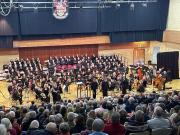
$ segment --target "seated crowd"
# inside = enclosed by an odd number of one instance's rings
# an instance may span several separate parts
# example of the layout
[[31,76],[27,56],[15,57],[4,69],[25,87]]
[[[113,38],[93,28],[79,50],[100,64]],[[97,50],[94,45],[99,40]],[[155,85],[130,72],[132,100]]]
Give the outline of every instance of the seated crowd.
[[80,134],[81,135],[130,135],[131,133],[146,132],[150,134],[153,130],[161,128],[162,129],[171,129],[171,135],[178,135],[180,126],[180,92],[174,91],[171,95],[165,94],[158,94],[154,92],[150,94],[145,94],[137,95],[133,94],[129,95],[122,95],[119,97],[104,97],[104,99],[100,101],[93,99],[77,99],[73,101],[69,100],[60,101],[55,104],[45,103],[40,104],[42,105],[37,105],[33,102],[28,108],[27,106],[13,107],[8,110],[1,110],[0,113],[0,135],[64,135]]

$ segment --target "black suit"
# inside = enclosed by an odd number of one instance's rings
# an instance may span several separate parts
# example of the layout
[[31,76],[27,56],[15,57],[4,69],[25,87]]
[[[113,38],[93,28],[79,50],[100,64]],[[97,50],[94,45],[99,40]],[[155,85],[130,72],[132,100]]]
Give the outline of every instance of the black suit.
[[106,81],[102,81],[101,88],[102,86],[103,97],[108,96],[109,83]]
[[95,100],[96,96],[96,91],[98,87],[98,83],[95,81],[94,80],[91,84],[91,88],[93,92],[93,97]]

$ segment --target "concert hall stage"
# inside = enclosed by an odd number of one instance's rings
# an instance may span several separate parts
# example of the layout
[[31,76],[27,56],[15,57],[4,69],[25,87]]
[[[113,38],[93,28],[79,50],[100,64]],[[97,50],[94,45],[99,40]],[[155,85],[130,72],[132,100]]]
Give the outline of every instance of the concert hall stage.
[[[5,81],[0,81],[0,106],[4,106],[8,108],[12,106],[13,105],[19,105],[19,102],[12,101],[12,100],[7,89],[8,83]],[[70,99],[72,100],[77,99],[77,86],[76,84],[72,84],[71,86],[70,84],[70,91],[69,93],[61,94],[61,98],[64,99]],[[35,99],[35,94],[32,92],[31,91],[27,92],[24,91],[23,94],[23,105],[30,105],[31,101],[35,101],[38,104],[40,104],[40,101]],[[172,92],[170,91],[175,90],[180,91],[180,79],[176,80],[174,80],[170,83],[168,83],[166,84],[166,88],[168,88],[172,87],[172,89],[166,89],[165,93],[166,92]],[[145,93],[148,93],[154,91],[152,85],[148,85],[148,86]],[[108,92],[109,96],[118,96],[119,94],[119,92],[117,91],[113,92]],[[102,98],[102,94],[98,89],[97,96],[97,100],[100,100]],[[81,96],[83,97],[87,95],[87,92],[82,90],[82,92]],[[130,92],[132,93],[136,93],[136,91],[134,90]],[[51,103],[52,101],[52,95],[51,97]],[[158,89],[154,89],[156,92],[157,90]],[[88,94],[90,94],[90,90],[89,92]],[[91,94],[92,96],[92,93]]]

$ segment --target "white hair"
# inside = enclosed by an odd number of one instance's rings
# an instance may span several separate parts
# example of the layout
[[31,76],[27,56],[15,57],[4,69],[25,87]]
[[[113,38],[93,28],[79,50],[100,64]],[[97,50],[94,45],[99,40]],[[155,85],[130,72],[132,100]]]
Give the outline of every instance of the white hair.
[[57,129],[57,125],[55,123],[49,122],[46,126],[46,130],[54,134],[56,134]]
[[1,124],[6,125],[4,126],[8,129],[6,130],[12,129],[12,125],[9,119],[8,118],[4,118],[1,120]]
[[5,126],[6,125],[0,124],[0,135],[7,135],[7,130]]
[[159,97],[158,100],[158,102],[164,102],[165,100],[165,98],[163,97]]
[[128,100],[130,104],[131,103],[135,101],[136,100],[132,97],[131,96]]
[[10,111],[9,113],[12,118],[15,118],[15,112],[14,111]]
[[163,113],[163,109],[159,106],[158,106],[154,108],[154,115],[157,117],[161,117]]
[[39,128],[39,122],[37,120],[33,120],[30,125],[29,128]]
[[174,101],[178,101],[178,98],[180,98],[176,95],[174,95],[173,98]]

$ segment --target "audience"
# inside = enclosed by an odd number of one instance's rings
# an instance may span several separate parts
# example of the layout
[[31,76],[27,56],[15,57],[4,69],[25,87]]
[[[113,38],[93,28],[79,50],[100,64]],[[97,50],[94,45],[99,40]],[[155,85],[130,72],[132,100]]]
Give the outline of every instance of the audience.
[[[135,94],[123,95],[119,97],[104,97],[100,102],[95,99],[88,98],[72,100],[62,100],[54,104],[42,102],[39,106],[34,102],[29,106],[19,106],[13,107],[8,110],[1,110],[0,113],[0,135],[70,135],[79,133],[81,135],[128,135],[131,133],[145,132],[144,131],[150,132],[154,129],[165,128],[172,128],[172,135],[178,135],[179,131],[180,123],[180,115],[179,94],[180,93],[176,92],[171,94],[164,94],[152,93],[144,95]],[[169,108],[169,105],[173,103],[172,108]]]

